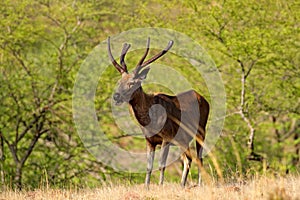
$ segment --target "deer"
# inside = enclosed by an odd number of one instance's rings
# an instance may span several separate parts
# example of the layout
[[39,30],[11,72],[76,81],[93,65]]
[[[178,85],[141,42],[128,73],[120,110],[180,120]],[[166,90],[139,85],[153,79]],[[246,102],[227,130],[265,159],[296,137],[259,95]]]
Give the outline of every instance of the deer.
[[145,60],[148,54],[150,45],[150,38],[147,39],[146,51],[132,72],[128,72],[127,66],[125,62],[125,57],[131,45],[127,43],[124,43],[120,58],[120,63],[117,62],[113,56],[111,51],[110,36],[107,40],[108,46],[108,56],[114,66],[121,75],[121,79],[119,81],[116,89],[112,97],[115,105],[120,105],[125,102],[129,104],[131,110],[141,128],[146,141],[147,163],[146,172],[145,185],[149,190],[151,172],[152,174],[155,150],[158,145],[161,145],[161,149],[159,161],[159,172],[160,170],[159,184],[162,185],[164,180],[164,174],[170,145],[178,145],[182,151],[183,168],[181,180],[181,186],[185,188],[192,160],[192,155],[189,145],[193,138],[196,138],[196,162],[198,166],[198,185],[201,185],[201,170],[203,166],[203,160],[202,156],[203,148],[203,144],[205,137],[205,131],[209,113],[209,104],[207,100],[193,89],[181,93],[174,96],[161,93],[146,94],[142,87],[142,83],[146,78],[151,68],[149,65],[161,57],[169,51],[173,45],[173,40],[169,41],[167,47],[146,61]]

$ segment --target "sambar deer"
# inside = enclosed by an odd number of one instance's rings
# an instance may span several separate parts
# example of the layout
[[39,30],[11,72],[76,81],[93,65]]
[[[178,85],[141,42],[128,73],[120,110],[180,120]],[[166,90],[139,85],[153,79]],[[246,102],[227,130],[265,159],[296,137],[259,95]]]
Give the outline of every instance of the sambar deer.
[[201,170],[203,163],[202,155],[203,147],[203,143],[205,136],[205,129],[209,113],[209,105],[205,98],[198,94],[196,91],[192,90],[181,93],[176,96],[172,96],[160,93],[156,94],[148,94],[143,91],[142,84],[146,77],[150,69],[148,65],[164,55],[174,45],[171,40],[166,48],[148,60],[144,61],[149,51],[150,39],[148,37],[146,51],[137,65],[133,72],[129,73],[124,58],[130,47],[130,44],[125,43],[122,50],[120,58],[120,65],[114,58],[111,51],[110,38],[108,38],[108,54],[112,63],[122,76],[119,82],[117,90],[113,95],[116,106],[125,102],[129,103],[146,139],[147,147],[147,167],[145,183],[146,187],[149,188],[150,178],[152,171],[156,145],[161,145],[161,151],[159,163],[160,175],[159,184],[163,184],[165,167],[169,150],[170,144],[179,146],[183,151],[183,162],[184,166],[182,174],[181,183],[182,187],[186,186],[187,176],[191,165],[192,157],[189,146],[189,144],[195,135],[196,139],[196,146],[197,156],[196,161],[198,165],[198,183],[200,186],[201,180]]

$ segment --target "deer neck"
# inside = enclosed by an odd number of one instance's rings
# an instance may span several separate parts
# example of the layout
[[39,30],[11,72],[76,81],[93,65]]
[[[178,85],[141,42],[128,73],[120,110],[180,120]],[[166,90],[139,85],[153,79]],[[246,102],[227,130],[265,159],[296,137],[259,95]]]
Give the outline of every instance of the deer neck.
[[143,90],[142,87],[139,87],[132,95],[132,97],[128,104],[130,104],[132,108],[136,118],[141,125],[144,126],[148,125],[151,121],[151,120],[149,116],[149,110],[153,103],[153,95],[146,94]]

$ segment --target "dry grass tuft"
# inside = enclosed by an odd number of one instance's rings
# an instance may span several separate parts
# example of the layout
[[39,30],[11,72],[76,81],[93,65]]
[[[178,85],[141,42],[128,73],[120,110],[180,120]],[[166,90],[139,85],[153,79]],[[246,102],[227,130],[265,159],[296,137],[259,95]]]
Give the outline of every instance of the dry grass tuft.
[[91,200],[95,199],[108,200],[152,200],[175,199],[173,200],[190,199],[239,199],[250,200],[257,199],[280,200],[300,200],[300,177],[288,177],[270,178],[264,177],[256,178],[243,183],[221,184],[218,183],[210,185],[205,185],[201,187],[191,187],[182,189],[178,183],[167,183],[161,187],[161,186],[154,184],[150,185],[150,190],[146,190],[143,185],[137,185],[127,186],[121,185],[111,186],[107,186],[95,189],[66,190],[62,189],[40,189],[32,191],[17,191],[9,190],[3,191],[0,195],[0,200],[30,200],[61,200],[66,199],[75,200],[84,199]]
[[274,189],[274,192],[273,190],[270,194],[269,192],[269,198],[267,199],[272,200],[291,200],[294,198],[291,198],[290,194],[289,196],[285,188],[279,187],[278,187]]

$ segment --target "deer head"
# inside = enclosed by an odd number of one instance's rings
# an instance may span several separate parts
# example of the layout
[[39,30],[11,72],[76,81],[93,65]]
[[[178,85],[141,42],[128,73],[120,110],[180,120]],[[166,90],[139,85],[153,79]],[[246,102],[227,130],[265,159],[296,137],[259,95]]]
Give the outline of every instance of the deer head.
[[117,91],[114,93],[113,98],[117,106],[125,102],[129,102],[131,99],[134,92],[141,87],[142,81],[145,80],[150,69],[149,64],[150,64],[165,54],[172,47],[173,43],[173,41],[169,41],[168,46],[163,50],[157,54],[152,57],[148,60],[144,62],[144,61],[148,54],[149,50],[150,42],[150,38],[148,38],[147,43],[146,50],[143,56],[138,63],[135,68],[130,74],[128,71],[127,66],[124,59],[126,54],[130,47],[130,44],[125,43],[122,50],[120,58],[120,64],[117,63],[113,56],[111,52],[110,42],[110,38],[108,38],[108,53],[112,63],[122,76],[121,80],[119,81]]

